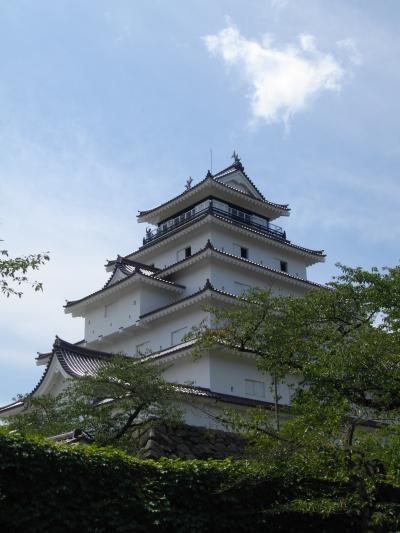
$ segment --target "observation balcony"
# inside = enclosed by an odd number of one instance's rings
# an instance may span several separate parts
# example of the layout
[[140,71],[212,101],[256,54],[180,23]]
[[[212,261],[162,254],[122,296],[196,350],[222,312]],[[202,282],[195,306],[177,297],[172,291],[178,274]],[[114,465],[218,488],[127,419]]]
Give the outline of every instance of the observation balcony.
[[154,240],[167,234],[183,225],[189,221],[197,219],[207,213],[218,215],[233,222],[239,226],[251,228],[279,239],[286,240],[286,233],[281,227],[271,223],[266,219],[259,216],[248,213],[215,199],[209,199],[163,223],[153,230],[149,228],[146,229],[146,235],[143,239],[143,246]]

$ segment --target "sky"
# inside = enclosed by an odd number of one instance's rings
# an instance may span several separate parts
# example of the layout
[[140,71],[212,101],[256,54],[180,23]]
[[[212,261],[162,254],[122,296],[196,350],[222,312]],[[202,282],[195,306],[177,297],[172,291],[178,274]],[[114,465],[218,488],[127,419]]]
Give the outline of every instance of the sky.
[[400,142],[398,120],[400,114],[399,25],[400,7],[399,1],[339,0],[171,0],[167,1],[97,0],[0,0],[0,230],[1,246],[14,256],[48,251],[52,260],[31,278],[44,282],[43,294],[26,288],[22,298],[0,299],[0,405],[8,402],[18,393],[30,392],[44,370],[33,362],[37,352],[49,352],[56,334],[72,343],[83,338],[83,320],[63,314],[63,304],[100,288],[106,280],[105,261],[131,252],[140,245],[146,226],[137,224],[136,215],[182,192],[189,175],[196,183],[208,173],[211,149],[214,172],[229,165],[233,149],[239,153],[246,171],[270,201],[291,204],[291,217],[278,220],[292,242],[327,252],[327,262],[309,268],[309,278],[324,283],[336,273],[335,262],[367,268],[396,265],[399,261],[400,219]]

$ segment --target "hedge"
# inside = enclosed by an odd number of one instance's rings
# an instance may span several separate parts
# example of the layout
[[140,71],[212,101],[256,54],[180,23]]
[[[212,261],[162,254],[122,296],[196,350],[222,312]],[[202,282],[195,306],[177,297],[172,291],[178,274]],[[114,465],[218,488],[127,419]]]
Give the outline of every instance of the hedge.
[[357,532],[359,519],[356,511],[334,512],[326,516],[316,513],[305,513],[291,509],[287,506],[301,494],[340,497],[344,488],[327,482],[305,481],[299,487],[299,481],[276,478],[261,478],[245,461],[183,461],[179,460],[143,461],[114,450],[80,446],[63,446],[32,438],[26,439],[0,432],[0,532],[65,532],[73,531],[96,532],[158,532],[167,533],[208,532],[212,533],[271,532]]

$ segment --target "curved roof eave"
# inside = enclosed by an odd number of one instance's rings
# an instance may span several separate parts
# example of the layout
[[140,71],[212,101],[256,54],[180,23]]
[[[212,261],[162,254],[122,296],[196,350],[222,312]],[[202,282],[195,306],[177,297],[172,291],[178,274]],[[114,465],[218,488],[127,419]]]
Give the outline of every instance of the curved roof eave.
[[103,288],[80,299],[67,302],[64,306],[65,313],[72,313],[73,309],[77,309],[80,305],[88,302],[91,300],[95,301],[103,298],[105,294],[110,294],[115,291],[120,289],[120,286],[127,281],[142,281],[149,284],[155,284],[165,289],[174,291],[175,292],[180,292],[186,288],[182,285],[176,284],[172,282],[153,276],[155,275],[149,276],[145,275],[139,272],[135,272],[112,284],[108,285],[106,284]]
[[167,210],[168,207],[174,206],[193,196],[208,185],[217,189],[224,190],[253,203],[263,208],[269,208],[278,216],[288,216],[290,212],[290,209],[287,204],[280,204],[250,196],[242,191],[216,180],[211,175],[206,177],[193,187],[187,190],[168,201],[153,208],[148,210],[140,211],[137,217],[139,222],[157,223],[157,220],[163,218],[162,212]]
[[228,218],[227,218],[208,211],[197,218],[190,220],[181,226],[140,247],[140,248],[126,256],[127,258],[139,256],[156,246],[165,242],[168,238],[179,236],[179,234],[189,230],[198,224],[213,218],[219,221],[223,224],[230,227],[234,227],[240,231],[247,232],[260,238],[265,239],[275,244],[284,248],[287,247],[295,253],[299,253],[315,260],[309,263],[310,265],[316,262],[324,262],[326,255],[323,250],[312,250],[275,237],[266,233],[258,231],[250,227],[243,225],[237,225]]

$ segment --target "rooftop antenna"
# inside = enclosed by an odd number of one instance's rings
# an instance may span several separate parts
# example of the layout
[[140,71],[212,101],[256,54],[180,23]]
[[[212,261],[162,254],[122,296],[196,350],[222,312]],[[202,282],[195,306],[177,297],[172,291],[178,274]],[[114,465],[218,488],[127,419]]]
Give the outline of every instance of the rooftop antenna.
[[213,153],[211,147],[210,150],[210,168],[212,174],[213,168]]

